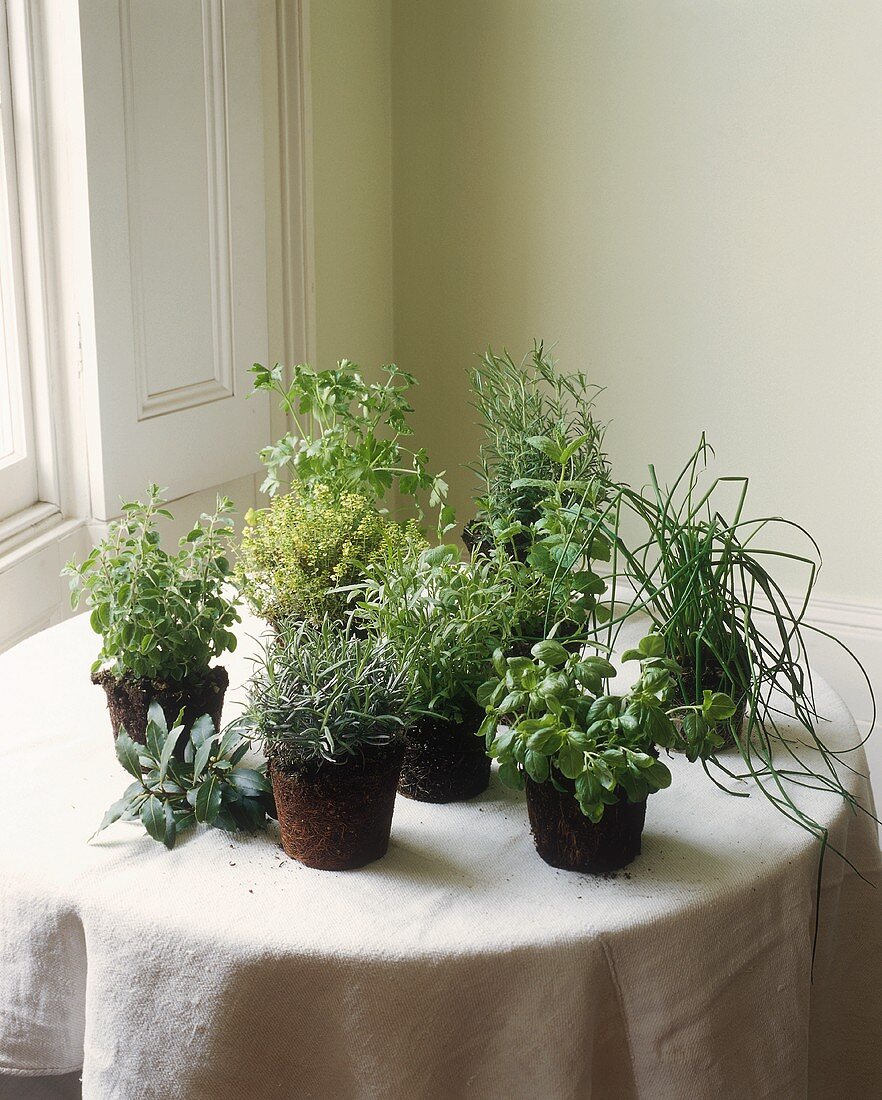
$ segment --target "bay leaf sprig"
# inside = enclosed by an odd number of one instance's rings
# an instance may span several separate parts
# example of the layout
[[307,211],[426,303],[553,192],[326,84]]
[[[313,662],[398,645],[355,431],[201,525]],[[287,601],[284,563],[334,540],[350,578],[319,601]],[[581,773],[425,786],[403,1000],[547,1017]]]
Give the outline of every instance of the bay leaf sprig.
[[194,721],[181,754],[175,751],[185,731],[180,719],[169,729],[161,706],[155,702],[149,707],[145,746],[137,743],[121,728],[116,741],[116,758],[134,780],[119,799],[107,810],[95,836],[116,821],[140,822],[150,837],[171,849],[182,832],[197,824],[204,824],[230,831],[256,831],[265,828],[267,816],[275,816],[270,783],[262,771],[241,764],[250,744],[235,728],[218,732],[207,714]]

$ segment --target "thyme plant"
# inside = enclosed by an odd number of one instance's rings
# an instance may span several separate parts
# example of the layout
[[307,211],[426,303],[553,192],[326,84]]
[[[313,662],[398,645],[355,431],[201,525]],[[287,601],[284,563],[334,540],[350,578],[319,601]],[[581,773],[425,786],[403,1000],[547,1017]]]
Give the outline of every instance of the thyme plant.
[[328,486],[318,483],[308,489],[296,484],[290,493],[275,498],[267,509],[247,513],[235,574],[241,591],[253,611],[275,626],[287,621],[320,621],[327,616],[342,618],[346,611],[346,595],[339,590],[359,581],[370,564],[387,555],[393,547],[420,538],[414,524],[403,527],[379,513],[368,498],[352,491],[335,495]]

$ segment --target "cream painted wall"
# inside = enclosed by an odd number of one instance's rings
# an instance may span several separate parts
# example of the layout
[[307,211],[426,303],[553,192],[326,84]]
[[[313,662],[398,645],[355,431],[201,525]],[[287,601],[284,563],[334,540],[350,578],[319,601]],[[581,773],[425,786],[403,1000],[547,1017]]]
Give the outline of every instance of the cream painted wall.
[[369,372],[393,358],[390,6],[388,0],[318,0],[309,5],[311,69],[313,188],[315,265],[316,361],[325,368],[344,356],[355,360]]
[[[869,0],[739,0],[739,4],[684,0],[548,0],[376,0],[314,0],[311,6],[316,302],[319,362],[349,354],[367,365],[391,358],[418,375],[417,430],[436,467],[447,466],[460,515],[469,515],[470,476],[458,467],[473,457],[477,443],[464,371],[488,341],[522,354],[536,334],[554,342],[564,365],[584,367],[607,389],[600,405],[617,474],[639,484],[649,460],[671,475],[705,429],[717,449],[719,470],[751,475],[753,514],[785,512],[815,532],[826,555],[813,620],[854,646],[882,686],[882,494],[876,376],[882,341],[882,91],[877,60],[882,48],[882,8]],[[828,647],[817,661],[866,727],[871,712],[858,675]],[[875,774],[882,772],[882,745],[873,752]]]
[[[612,421],[607,442],[619,475],[640,482],[648,460],[672,473],[705,428],[717,449],[720,470],[750,474],[756,512],[785,512],[816,532],[826,556],[820,592],[863,602],[882,600],[879,368],[882,346],[882,7],[873,0],[741,0],[737,3],[557,0],[450,0],[421,4],[392,0],[395,354],[420,376],[419,434],[436,462],[453,470],[475,448],[463,372],[473,354],[491,342],[521,354],[535,334],[556,341],[563,364],[584,367],[606,388],[601,413]],[[467,499],[467,477],[453,479],[459,504]]]

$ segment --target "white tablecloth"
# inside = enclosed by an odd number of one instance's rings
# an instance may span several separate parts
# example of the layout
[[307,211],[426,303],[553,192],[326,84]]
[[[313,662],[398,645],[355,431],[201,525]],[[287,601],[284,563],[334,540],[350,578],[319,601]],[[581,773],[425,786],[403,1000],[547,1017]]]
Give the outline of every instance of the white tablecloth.
[[[82,1066],[85,1100],[262,1100],[268,1098],[453,1100],[457,1098],[650,1100],[868,1099],[882,1096],[882,896],[831,855],[827,860],[814,984],[809,977],[818,848],[804,833],[775,814],[761,797],[732,798],[714,789],[698,767],[673,760],[674,785],[649,801],[643,856],[614,878],[589,878],[548,868],[534,853],[522,798],[497,784],[472,804],[435,807],[398,799],[389,855],[363,871],[338,874],[309,870],[283,857],[276,832],[252,838],[200,828],[170,854],[133,826],[115,824],[96,844],[85,841],[128,780],[115,761],[103,693],[88,682],[96,640],[82,616],[34,637],[0,658],[0,945],[0,1070],[25,1074],[66,1072]],[[868,818],[850,813],[833,796],[805,793],[806,802],[831,827],[831,839],[870,879],[880,880],[876,829]],[[852,719],[832,692],[820,687],[831,742],[855,737]],[[248,676],[247,643],[227,664],[235,686]],[[867,799],[865,780],[855,777],[854,788]]]

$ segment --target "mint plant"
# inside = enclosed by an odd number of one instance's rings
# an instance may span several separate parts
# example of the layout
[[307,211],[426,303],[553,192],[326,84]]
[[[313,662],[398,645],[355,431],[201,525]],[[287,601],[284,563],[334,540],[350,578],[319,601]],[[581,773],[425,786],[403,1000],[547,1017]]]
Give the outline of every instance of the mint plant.
[[237,647],[232,627],[239,619],[235,601],[224,589],[232,570],[226,553],[233,534],[232,501],[219,496],[214,514],[203,514],[189,533],[180,540],[178,553],[169,553],[160,546],[159,517],[172,518],[159,486],[150,484],[146,501],[124,502],[121,518],[111,523],[107,535],[79,565],[71,560],[62,572],[70,578],[71,606],[75,609],[83,599],[91,608],[90,626],[102,636],[102,646],[92,671],[107,665],[117,678],[128,675],[138,679],[183,681],[205,675],[213,658]]
[[[569,780],[582,813],[597,823],[607,807],[625,798],[636,803],[671,783],[670,770],[655,756],[655,746],[673,747],[682,736],[667,710],[665,702],[676,666],[664,656],[664,641],[656,635],[643,639],[640,649],[625,656],[641,660],[641,674],[629,692],[621,696],[607,693],[606,683],[617,671],[604,656],[573,654],[553,638],[534,644],[530,657],[504,657],[500,650],[494,657],[495,676],[482,685],[478,697],[488,713],[478,733],[486,739],[488,753],[500,762],[499,775],[502,783],[520,790],[528,777],[537,783],[551,782],[562,792]],[[685,716],[694,712],[702,721],[694,724],[694,737],[703,729],[706,739],[697,749],[700,756],[711,752],[714,725],[730,715],[735,707],[726,695],[708,693],[702,703],[677,708]]]
[[400,496],[416,499],[419,493],[428,492],[430,508],[442,503],[448,488],[441,475],[429,474],[426,450],[407,448],[403,440],[413,434],[407,418],[414,411],[405,395],[417,383],[414,377],[392,365],[382,367],[386,377],[382,383],[366,383],[356,363],[343,358],[333,370],[317,371],[305,364],[293,366],[290,384],[284,384],[284,368],[278,363],[271,369],[255,363],[251,369],[255,390],[276,394],[284,412],[292,418],[296,429],[261,451],[260,457],[268,473],[261,490],[275,496],[289,478],[309,489],[318,484],[325,484],[335,492],[356,492],[379,504],[394,487]]
[[181,756],[175,752],[185,727],[178,723],[169,730],[160,704],[154,703],[149,707],[146,745],[136,744],[122,728],[116,740],[116,752],[119,762],[135,779],[120,798],[108,809],[95,835],[118,820],[140,822],[151,837],[171,849],[180,834],[198,822],[229,831],[254,831],[265,828],[267,814],[274,816],[271,786],[262,771],[242,766],[241,761],[249,747],[248,741],[233,728],[219,734],[208,715],[197,719],[189,733]]

